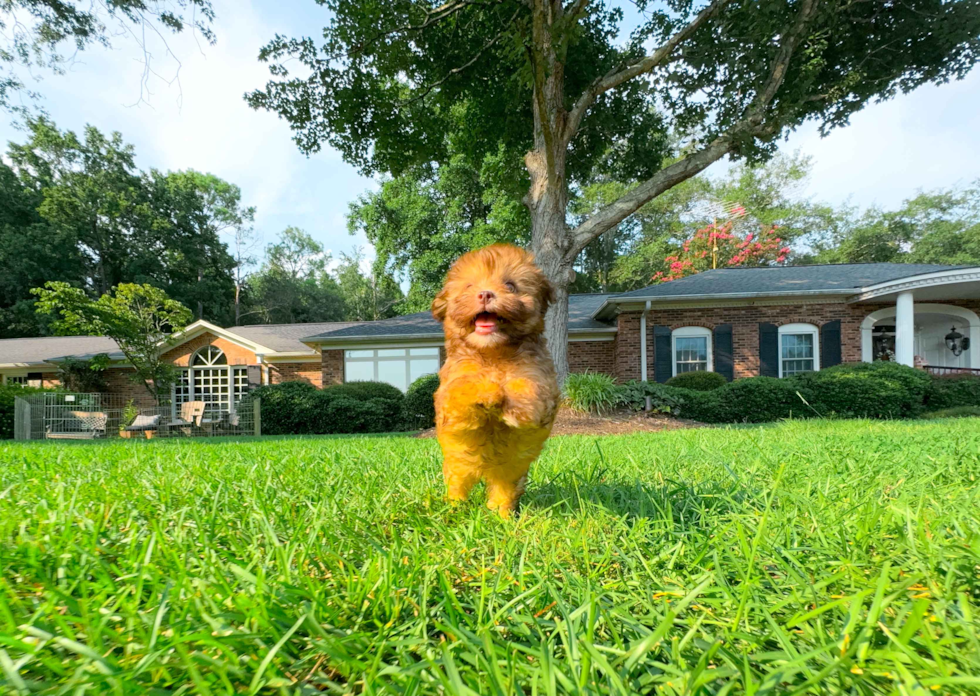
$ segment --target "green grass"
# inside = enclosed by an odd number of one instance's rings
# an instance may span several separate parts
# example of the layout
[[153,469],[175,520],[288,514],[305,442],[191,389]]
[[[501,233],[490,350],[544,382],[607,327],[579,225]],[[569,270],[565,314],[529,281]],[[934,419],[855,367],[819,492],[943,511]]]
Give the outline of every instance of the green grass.
[[0,692],[60,694],[691,694],[980,694],[980,420],[910,422],[812,421],[758,428],[694,430],[600,438],[555,437],[535,468],[519,521],[503,522],[482,508],[482,495],[456,510],[443,503],[436,442],[395,437],[0,445]]

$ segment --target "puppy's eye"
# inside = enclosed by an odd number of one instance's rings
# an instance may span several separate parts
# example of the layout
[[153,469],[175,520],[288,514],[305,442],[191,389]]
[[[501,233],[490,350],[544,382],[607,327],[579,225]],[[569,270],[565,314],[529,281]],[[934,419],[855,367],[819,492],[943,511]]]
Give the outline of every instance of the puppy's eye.
[[504,284],[505,288],[510,292],[515,293],[517,292],[517,287],[515,283],[509,281],[505,283]]

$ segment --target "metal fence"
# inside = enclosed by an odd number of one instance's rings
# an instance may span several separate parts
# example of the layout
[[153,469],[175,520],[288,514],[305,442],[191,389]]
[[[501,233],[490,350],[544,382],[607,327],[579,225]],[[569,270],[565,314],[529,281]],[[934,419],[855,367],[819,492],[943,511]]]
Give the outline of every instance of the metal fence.
[[15,398],[14,421],[14,436],[16,440],[86,440],[120,438],[138,439],[261,435],[261,400],[248,396],[236,403],[235,410],[222,410],[202,401],[193,401],[153,406],[140,406],[119,396],[94,393],[72,393],[50,392],[23,395]]

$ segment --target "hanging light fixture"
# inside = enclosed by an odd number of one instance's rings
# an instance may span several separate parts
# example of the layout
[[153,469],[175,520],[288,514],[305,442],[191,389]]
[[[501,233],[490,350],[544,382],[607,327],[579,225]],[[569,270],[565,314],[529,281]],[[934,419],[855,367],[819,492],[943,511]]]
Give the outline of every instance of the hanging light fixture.
[[957,331],[954,325],[945,337],[945,343],[948,349],[957,357],[961,355],[969,346],[969,339]]

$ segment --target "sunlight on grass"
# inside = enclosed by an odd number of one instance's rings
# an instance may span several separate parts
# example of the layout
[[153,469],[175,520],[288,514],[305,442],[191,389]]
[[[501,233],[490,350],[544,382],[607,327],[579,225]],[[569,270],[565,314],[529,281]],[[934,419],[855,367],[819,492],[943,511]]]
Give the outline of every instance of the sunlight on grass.
[[519,521],[503,522],[482,507],[483,494],[456,510],[443,503],[438,448],[434,441],[403,438],[302,438],[231,442],[5,443],[0,450],[0,690],[17,693],[161,694],[351,693],[550,694],[975,693],[980,687],[980,493],[980,420],[966,419],[912,422],[798,422],[763,428],[705,429],[624,436],[554,438],[535,468]]

